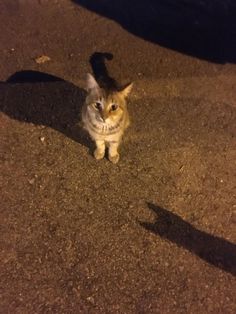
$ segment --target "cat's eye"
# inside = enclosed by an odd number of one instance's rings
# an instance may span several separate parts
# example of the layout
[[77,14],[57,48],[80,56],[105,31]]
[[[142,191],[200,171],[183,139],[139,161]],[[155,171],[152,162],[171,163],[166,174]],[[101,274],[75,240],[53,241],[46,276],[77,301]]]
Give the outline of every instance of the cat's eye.
[[113,111],[115,111],[118,107],[118,105],[116,104],[112,104],[111,109]]
[[102,104],[98,102],[97,101],[94,105],[94,107],[98,110],[100,110],[102,108]]

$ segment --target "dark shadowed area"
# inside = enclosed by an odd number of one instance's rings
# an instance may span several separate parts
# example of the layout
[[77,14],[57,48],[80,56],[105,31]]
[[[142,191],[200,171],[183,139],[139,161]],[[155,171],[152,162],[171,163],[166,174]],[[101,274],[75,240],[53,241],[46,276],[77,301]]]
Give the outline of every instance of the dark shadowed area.
[[236,62],[236,25],[235,21],[236,11],[236,2],[232,0],[225,1],[219,0],[205,0],[201,1],[197,0],[151,0],[147,1],[143,0],[117,0],[113,1],[107,0],[71,0],[74,2],[88,9],[117,22],[128,31],[146,40],[183,53],[203,59],[218,63]]
[[[10,117],[19,121],[26,122],[49,127],[54,129],[60,132],[74,140],[86,146],[91,145],[89,138],[79,123],[81,114],[82,105],[85,98],[85,91],[77,86],[58,77],[43,72],[28,70],[17,72],[10,76],[5,83],[1,83],[1,96],[4,101],[1,101],[0,107],[1,111],[5,113]],[[6,97],[4,91],[9,90],[9,86],[15,92],[10,95],[14,95],[14,97]],[[24,96],[28,94],[28,98]]]
[[226,240],[206,233],[197,229],[177,215],[167,210],[153,204],[149,203],[148,206],[157,216],[155,223],[140,222],[141,226],[159,236],[162,238],[172,242],[198,256],[212,265],[230,273],[236,277],[236,245]]

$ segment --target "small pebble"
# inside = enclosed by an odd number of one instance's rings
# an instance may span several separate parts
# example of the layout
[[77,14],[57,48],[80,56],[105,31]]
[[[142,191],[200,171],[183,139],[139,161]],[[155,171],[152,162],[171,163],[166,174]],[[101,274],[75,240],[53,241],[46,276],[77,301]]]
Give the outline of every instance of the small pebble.
[[50,57],[46,56],[47,55],[44,55],[37,57],[35,60],[36,63],[38,64],[42,64],[51,60]]
[[30,179],[28,180],[29,184],[33,185],[35,181],[35,178]]

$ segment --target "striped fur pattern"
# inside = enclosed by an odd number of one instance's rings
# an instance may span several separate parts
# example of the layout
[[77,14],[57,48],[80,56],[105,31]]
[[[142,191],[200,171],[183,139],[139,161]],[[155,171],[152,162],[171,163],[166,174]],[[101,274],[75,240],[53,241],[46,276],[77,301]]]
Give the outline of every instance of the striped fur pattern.
[[124,131],[128,127],[130,122],[126,102],[126,98],[131,90],[133,84],[129,84],[120,90],[106,90],[100,87],[94,77],[90,73],[87,76],[87,89],[88,93],[86,99],[82,112],[82,119],[84,126],[96,144],[96,148],[94,152],[94,156],[97,160],[104,158],[106,146],[108,149],[108,158],[113,163],[117,163],[119,160],[119,155],[118,150]]

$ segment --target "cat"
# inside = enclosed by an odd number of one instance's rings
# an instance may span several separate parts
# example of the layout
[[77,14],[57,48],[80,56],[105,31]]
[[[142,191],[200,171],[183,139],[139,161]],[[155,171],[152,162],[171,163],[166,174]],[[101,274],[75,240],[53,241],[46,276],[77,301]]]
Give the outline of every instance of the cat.
[[107,89],[100,86],[92,74],[87,74],[86,84],[87,96],[82,109],[82,120],[84,128],[87,130],[90,136],[96,142],[96,148],[94,152],[94,157],[98,160],[104,158],[106,146],[108,149],[108,157],[111,162],[115,164],[119,161],[120,156],[118,150],[123,135],[130,123],[129,115],[127,108],[126,99],[132,89],[133,83],[129,83],[125,87],[117,89]]

